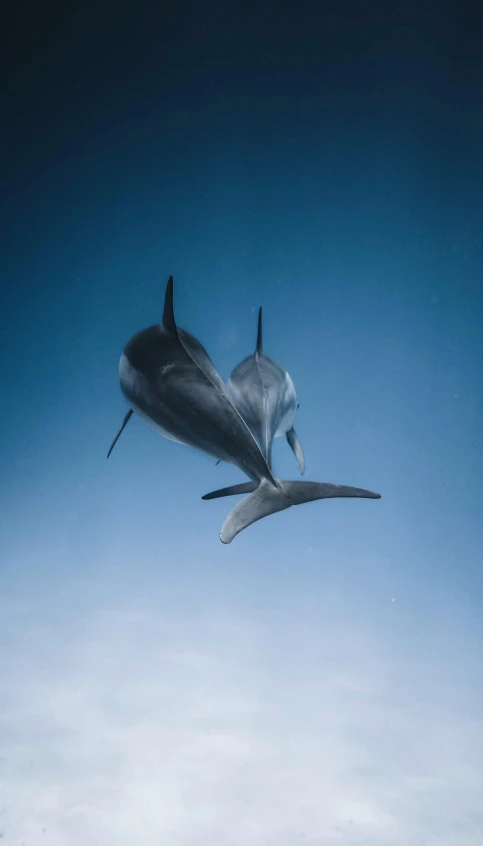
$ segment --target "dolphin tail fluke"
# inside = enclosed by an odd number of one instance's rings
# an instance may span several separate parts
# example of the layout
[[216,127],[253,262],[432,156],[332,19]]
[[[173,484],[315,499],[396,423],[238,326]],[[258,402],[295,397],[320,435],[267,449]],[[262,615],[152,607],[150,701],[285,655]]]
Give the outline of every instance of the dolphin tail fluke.
[[283,492],[290,500],[292,505],[297,505],[321,499],[334,498],[361,498],[380,499],[381,495],[372,491],[355,487],[330,483],[277,480]]
[[286,433],[286,437],[289,444],[294,453],[299,465],[300,473],[302,475],[304,475],[305,469],[305,461],[304,452],[301,444],[297,434],[293,427]]
[[258,487],[258,482],[246,482],[217,490],[207,494],[202,497],[203,500],[209,500],[233,495],[237,495],[253,493]]
[[257,337],[256,352],[260,354],[263,350],[263,344],[262,321],[262,307],[259,308],[258,323]]
[[122,432],[129,421],[133,413],[133,409],[130,409],[125,416],[121,425],[110,447],[107,456],[108,459],[112,452]]
[[378,499],[381,495],[364,489],[327,483],[276,480],[276,485],[268,479],[263,479],[256,491],[245,498],[235,506],[226,519],[221,529],[220,536],[221,541],[226,544],[230,543],[236,535],[253,523],[269,515],[286,509],[292,506],[320,499],[342,497],[352,497]]
[[220,531],[220,540],[226,544],[231,543],[235,536],[253,523],[269,515],[289,508],[292,503],[281,490],[268,479],[263,479],[256,490],[236,505],[225,520]]

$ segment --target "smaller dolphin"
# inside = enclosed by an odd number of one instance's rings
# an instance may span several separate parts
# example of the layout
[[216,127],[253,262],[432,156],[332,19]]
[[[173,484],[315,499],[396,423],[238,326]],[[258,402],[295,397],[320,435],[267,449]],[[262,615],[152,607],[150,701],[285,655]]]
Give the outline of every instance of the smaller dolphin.
[[[284,435],[297,458],[301,475],[305,473],[305,459],[303,449],[293,425],[294,418],[299,405],[292,379],[286,370],[263,352],[262,331],[262,307],[259,310],[256,348],[254,353],[247,357],[234,368],[227,382],[227,390],[234,404],[255,437],[269,466],[272,467],[272,447],[274,438]],[[228,488],[207,495],[203,498],[210,498],[237,493],[237,489]]]
[[[364,489],[325,483],[284,481],[274,477],[249,428],[232,403],[222,380],[203,346],[194,336],[176,325],[173,307],[173,278],[169,277],[167,286],[162,322],[140,331],[130,339],[123,351],[119,366],[121,389],[130,407],[157,431],[169,439],[194,447],[216,458],[239,467],[252,481],[248,484],[251,494],[236,505],[225,520],[219,536],[223,543],[230,543],[239,532],[261,518],[305,502],[334,497],[357,497],[379,499],[380,495]],[[128,413],[115,441],[130,417]]]
[[262,307],[259,311],[256,348],[254,353],[246,358],[234,368],[227,382],[227,388],[234,404],[255,436],[268,463],[271,467],[272,444],[275,438],[285,435],[297,459],[301,475],[305,473],[305,460],[303,450],[293,425],[296,412],[299,406],[293,381],[286,370],[263,352]]

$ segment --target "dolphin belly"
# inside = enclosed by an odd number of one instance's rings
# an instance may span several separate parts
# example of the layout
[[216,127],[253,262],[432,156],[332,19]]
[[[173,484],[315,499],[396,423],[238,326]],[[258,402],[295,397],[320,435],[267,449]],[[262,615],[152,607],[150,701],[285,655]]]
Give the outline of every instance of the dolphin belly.
[[287,410],[280,422],[274,436],[275,438],[283,436],[287,434],[287,433],[293,426],[296,410],[296,400]]
[[155,431],[162,436],[174,442],[189,446],[187,442],[174,435],[166,429],[159,423],[141,409],[132,403],[134,411]]
[[[131,365],[125,353],[123,353],[119,365],[119,373],[122,393],[133,410],[152,428],[164,437],[174,442],[181,443],[185,445],[189,445],[177,435],[167,429],[155,418],[145,410],[145,397],[150,395],[148,379]],[[151,405],[154,407],[154,400]],[[140,404],[143,398],[144,402]]]
[[283,381],[280,387],[279,399],[277,428],[275,433],[275,437],[279,437],[285,435],[293,426],[297,408],[297,399],[294,384],[289,374],[285,370]]

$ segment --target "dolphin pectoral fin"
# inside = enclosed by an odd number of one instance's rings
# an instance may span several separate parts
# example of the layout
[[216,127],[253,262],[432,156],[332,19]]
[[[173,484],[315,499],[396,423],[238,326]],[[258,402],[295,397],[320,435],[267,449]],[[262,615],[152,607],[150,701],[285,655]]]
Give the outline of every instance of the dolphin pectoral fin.
[[214,491],[203,496],[202,499],[207,500],[234,495],[248,494],[254,492],[258,486],[258,482],[247,482]]
[[110,458],[109,457],[122,432],[129,421],[133,413],[133,409],[130,409],[125,416],[121,425],[111,445],[106,458]]
[[301,475],[304,475],[305,469],[305,461],[304,452],[301,444],[297,434],[293,426],[286,434],[287,440],[296,457],[298,462]]
[[339,497],[353,497],[379,499],[381,495],[364,489],[328,483],[275,480],[275,484],[268,479],[263,479],[256,491],[239,502],[227,517],[222,526],[219,539],[226,544],[231,543],[235,536],[253,523],[269,515],[286,509],[292,506],[321,499]]

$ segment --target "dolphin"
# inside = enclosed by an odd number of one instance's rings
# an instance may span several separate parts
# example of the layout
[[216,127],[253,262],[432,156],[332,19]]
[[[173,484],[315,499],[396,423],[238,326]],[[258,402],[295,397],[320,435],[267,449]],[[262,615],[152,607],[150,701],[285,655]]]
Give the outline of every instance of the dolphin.
[[[299,406],[293,381],[286,370],[263,352],[262,308],[259,307],[257,337],[255,352],[239,363],[233,370],[227,382],[227,390],[234,404],[255,437],[269,466],[272,467],[272,446],[274,438],[285,435],[297,459],[301,475],[305,473],[305,459],[303,449],[293,425],[294,417]],[[205,495],[204,499],[230,495],[238,492],[236,488],[228,488]]]
[[[119,373],[121,389],[131,411],[135,412],[157,431],[169,439],[194,447],[241,469],[249,478],[248,488],[251,493],[236,505],[225,520],[220,531],[220,540],[228,545],[240,531],[262,518],[295,505],[319,499],[338,497],[380,498],[379,494],[363,489],[325,483],[284,481],[275,477],[249,428],[233,404],[225,385],[205,349],[194,336],[176,325],[173,307],[173,279],[171,275],[167,284],[162,322],[138,332],[127,343],[120,358]],[[126,415],[116,440],[130,416]]]

